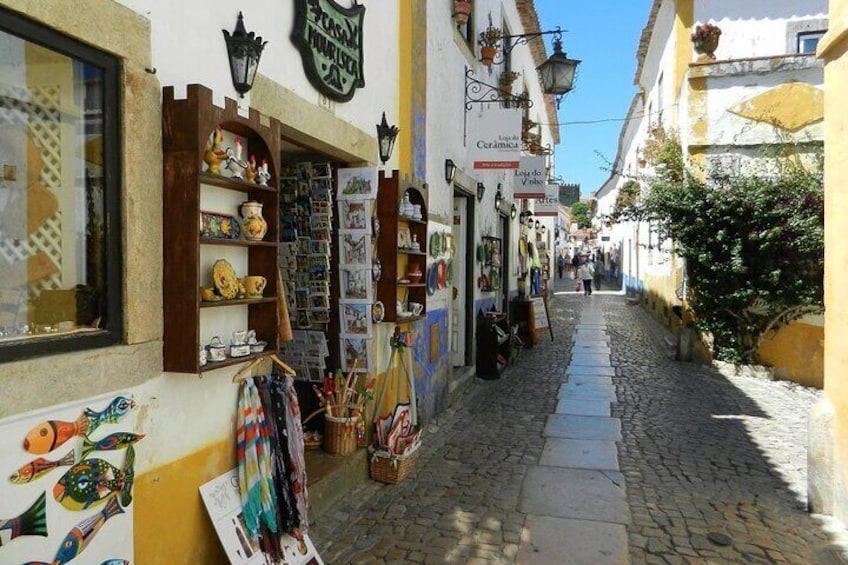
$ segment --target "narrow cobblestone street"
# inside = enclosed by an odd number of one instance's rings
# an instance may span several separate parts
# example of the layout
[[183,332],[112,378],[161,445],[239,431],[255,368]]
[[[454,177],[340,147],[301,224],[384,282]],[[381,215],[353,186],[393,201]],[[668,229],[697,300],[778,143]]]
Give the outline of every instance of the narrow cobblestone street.
[[[622,295],[596,293],[589,298],[579,294],[559,294],[549,303],[554,342],[545,333],[539,346],[524,351],[519,360],[496,381],[475,380],[458,402],[425,431],[422,454],[411,477],[399,486],[366,481],[312,527],[312,535],[326,563],[800,563],[817,563],[816,552],[834,540],[826,528],[840,525],[806,512],[807,415],[821,392],[787,383],[744,377],[727,377],[712,368],[667,360],[662,351],[660,330],[639,307],[629,306]],[[586,466],[572,464],[565,451],[556,456],[552,448],[581,445],[574,435],[551,433],[551,426],[570,426],[580,418],[581,425],[619,425],[612,461],[591,467],[625,479],[627,511],[610,504],[617,514],[612,518],[600,517],[575,507],[564,513],[546,510],[532,476],[551,471],[589,473]],[[575,337],[579,330],[607,336],[613,376],[604,376],[605,371],[576,371]],[[539,553],[533,542],[556,520],[573,530],[559,538],[560,553]],[[563,395],[584,383],[599,400],[579,398],[562,403]],[[604,403],[605,394],[613,401],[606,417],[573,409]],[[587,558],[582,545],[592,546],[599,532],[610,532],[593,559]],[[607,551],[605,543],[614,545],[616,528],[622,528],[621,555]],[[584,456],[598,458],[602,446],[584,450]],[[573,541],[582,526],[595,533]]]

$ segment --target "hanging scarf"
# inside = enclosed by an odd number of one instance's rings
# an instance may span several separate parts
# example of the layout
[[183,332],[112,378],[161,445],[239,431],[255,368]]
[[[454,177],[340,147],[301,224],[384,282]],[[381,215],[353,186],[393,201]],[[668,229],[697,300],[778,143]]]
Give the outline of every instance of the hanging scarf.
[[241,381],[237,419],[237,453],[240,497],[246,526],[252,539],[260,539],[260,519],[271,532],[277,532],[276,511],[276,498],[273,481],[270,446],[264,413],[257,389],[252,378],[247,378]]
[[307,508],[308,504],[307,479],[304,452],[303,432],[299,405],[293,379],[289,374],[285,378],[286,416],[286,425],[288,440],[288,449],[291,461],[289,476],[293,487],[300,521],[300,531],[304,534],[308,532],[308,519]]
[[274,484],[278,499],[277,512],[277,521],[281,533],[292,534],[299,526],[300,520],[289,475],[290,461],[288,450],[288,441],[286,429],[286,398],[284,390],[284,383],[279,377],[274,376],[260,380],[257,384],[266,418],[273,455],[274,473]]

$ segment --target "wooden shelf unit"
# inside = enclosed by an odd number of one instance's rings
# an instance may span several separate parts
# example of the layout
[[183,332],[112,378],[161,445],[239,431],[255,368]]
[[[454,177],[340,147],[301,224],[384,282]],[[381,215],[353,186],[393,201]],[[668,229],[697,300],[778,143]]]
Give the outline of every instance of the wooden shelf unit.
[[[264,118],[253,109],[247,118],[240,115],[235,100],[227,99],[224,108],[214,106],[210,89],[197,84],[188,86],[186,99],[175,100],[173,87],[163,88],[163,137],[164,171],[163,213],[164,297],[164,371],[195,373],[246,361],[252,357],[234,358],[200,367],[199,348],[201,344],[201,310],[229,306],[247,308],[248,328],[233,327],[232,330],[254,329],[259,340],[267,341],[266,351],[278,351],[278,318],[277,298],[280,291],[277,284],[279,223],[278,218],[278,189],[280,123],[272,118]],[[269,226],[262,242],[239,240],[215,240],[200,237],[201,194],[205,186],[243,193],[246,200],[254,200],[263,204],[263,216]],[[231,246],[247,255],[248,271],[237,276],[260,275],[268,281],[263,298],[201,303],[199,287],[212,285],[211,273],[201,272],[201,246]],[[255,155],[257,162],[267,161],[271,180],[264,186],[201,171],[206,144],[216,125],[246,140],[249,155]]]
[[[377,212],[380,223],[380,232],[377,245],[377,256],[380,260],[382,269],[381,277],[377,284],[377,299],[383,303],[385,312],[383,321],[405,323],[426,318],[427,288],[427,208],[425,194],[422,190],[401,182],[398,171],[394,171],[392,177],[386,177],[384,171],[379,172],[379,190],[377,200]],[[400,204],[405,193],[409,193],[411,203],[421,206],[422,220],[400,217],[399,212]],[[425,306],[421,316],[398,318],[396,302],[417,302]],[[398,231],[404,228],[409,229],[411,235],[415,235],[420,247],[420,251],[398,248]],[[409,264],[419,262],[423,283],[399,283],[398,279],[405,278]]]

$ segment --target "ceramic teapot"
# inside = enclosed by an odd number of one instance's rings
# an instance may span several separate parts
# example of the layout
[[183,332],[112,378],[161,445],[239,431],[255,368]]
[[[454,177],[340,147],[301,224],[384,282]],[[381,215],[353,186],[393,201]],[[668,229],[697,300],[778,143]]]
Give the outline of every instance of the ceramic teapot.
[[268,226],[266,221],[262,215],[263,204],[255,201],[247,201],[242,203],[240,210],[242,229],[244,235],[247,240],[256,241],[262,240],[267,232]]

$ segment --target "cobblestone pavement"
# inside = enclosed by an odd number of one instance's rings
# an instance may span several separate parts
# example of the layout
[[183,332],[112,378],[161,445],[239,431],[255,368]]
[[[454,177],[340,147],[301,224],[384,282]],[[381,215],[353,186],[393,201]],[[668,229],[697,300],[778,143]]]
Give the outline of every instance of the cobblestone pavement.
[[312,527],[311,535],[326,563],[516,563],[527,515],[518,510],[522,483],[529,469],[539,464],[545,440],[543,434],[548,416],[556,410],[558,392],[570,359],[574,328],[585,300],[601,301],[609,333],[618,402],[612,404],[612,416],[621,419],[622,439],[617,448],[632,518],[627,530],[632,563],[816,563],[814,552],[832,541],[824,527],[833,523],[805,512],[807,415],[820,392],[789,384],[749,378],[728,378],[709,368],[666,360],[659,345],[659,330],[641,309],[626,304],[622,295],[557,295],[550,304],[555,339],[528,350],[497,381],[476,380],[455,404],[426,429],[421,455],[411,476],[399,486],[369,481],[355,488],[344,500]]

